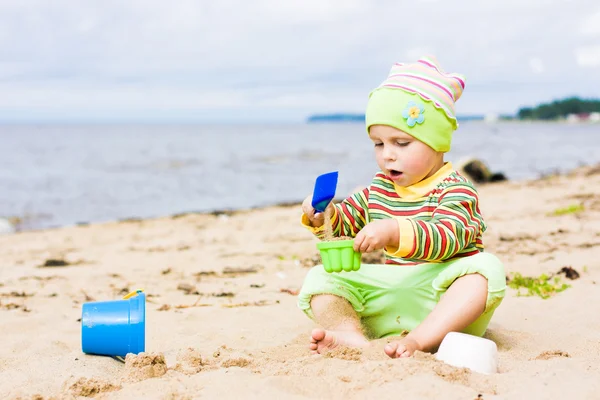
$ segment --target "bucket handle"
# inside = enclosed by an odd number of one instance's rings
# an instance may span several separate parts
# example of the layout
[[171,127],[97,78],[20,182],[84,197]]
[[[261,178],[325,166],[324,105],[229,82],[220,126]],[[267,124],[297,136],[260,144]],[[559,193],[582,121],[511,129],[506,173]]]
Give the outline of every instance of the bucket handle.
[[129,293],[123,297],[124,300],[133,297],[138,294],[143,292],[145,290],[141,289],[138,289]]

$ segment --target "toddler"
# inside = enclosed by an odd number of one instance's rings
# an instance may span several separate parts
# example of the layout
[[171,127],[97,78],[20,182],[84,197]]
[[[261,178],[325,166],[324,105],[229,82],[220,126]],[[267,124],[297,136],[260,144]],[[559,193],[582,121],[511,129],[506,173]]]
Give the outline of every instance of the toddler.
[[[340,203],[328,205],[333,235],[354,237],[354,250],[366,253],[383,249],[386,258],[385,265],[364,264],[355,272],[327,273],[321,265],[313,267],[306,277],[298,298],[298,306],[322,328],[312,330],[310,348],[313,353],[321,353],[341,344],[356,347],[369,346],[369,340],[409,332],[401,339],[387,344],[383,350],[390,358],[410,357],[416,350],[434,352],[448,332],[457,331],[479,336],[483,335],[495,310],[503,300],[506,285],[504,267],[494,255],[485,252],[482,238],[486,225],[480,211],[477,191],[472,184],[455,170],[450,162],[444,162],[444,153],[449,151],[453,132],[458,126],[455,114],[455,104],[465,88],[465,78],[459,74],[445,73],[433,57],[425,57],[414,63],[394,65],[385,81],[370,94],[366,111],[366,130],[373,143],[376,161],[380,170],[367,188],[352,195]],[[315,213],[309,196],[303,203],[302,224],[320,238],[324,238],[324,213]]]

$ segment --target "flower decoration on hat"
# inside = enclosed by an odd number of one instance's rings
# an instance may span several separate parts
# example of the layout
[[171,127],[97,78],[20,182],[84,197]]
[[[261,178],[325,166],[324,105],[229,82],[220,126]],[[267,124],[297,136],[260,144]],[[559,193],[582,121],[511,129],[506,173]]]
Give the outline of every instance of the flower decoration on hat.
[[410,127],[414,127],[416,123],[422,124],[424,121],[424,115],[425,109],[423,104],[419,103],[418,104],[413,101],[409,101],[402,113],[403,118],[407,120],[407,125]]

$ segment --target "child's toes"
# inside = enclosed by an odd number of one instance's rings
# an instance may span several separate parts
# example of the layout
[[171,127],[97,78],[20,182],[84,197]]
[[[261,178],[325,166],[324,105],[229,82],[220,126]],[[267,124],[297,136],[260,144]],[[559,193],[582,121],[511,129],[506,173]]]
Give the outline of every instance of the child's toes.
[[394,358],[401,358],[410,357],[410,354],[407,348],[404,344],[398,344],[396,349]]
[[396,358],[397,356],[396,352],[397,352],[399,346],[398,345],[396,342],[394,342],[387,344],[384,348],[384,352],[391,358]]
[[[401,358],[406,358],[411,357],[412,354],[411,353],[406,347],[407,346],[399,346],[399,348],[397,351],[398,357]],[[400,348],[402,348],[402,351],[400,351]]]
[[404,358],[411,357],[414,350],[411,349],[409,345],[401,342],[391,342],[385,346],[384,350],[387,355],[391,358]]

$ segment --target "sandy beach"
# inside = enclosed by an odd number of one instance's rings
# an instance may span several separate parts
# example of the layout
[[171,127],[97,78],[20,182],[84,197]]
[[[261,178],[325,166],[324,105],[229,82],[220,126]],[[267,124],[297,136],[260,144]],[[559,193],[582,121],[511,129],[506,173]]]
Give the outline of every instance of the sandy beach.
[[[419,353],[411,359],[391,360],[382,352],[387,339],[378,340],[369,350],[340,349],[324,355],[310,356],[307,346],[309,334],[314,325],[296,306],[296,294],[309,268],[319,261],[315,238],[300,226],[300,205],[280,206],[232,213],[186,214],[147,220],[130,220],[0,236],[0,399],[64,399],[91,397],[110,399],[277,398],[528,399],[599,399],[600,393],[600,166],[580,168],[572,173],[530,181],[480,185],[481,208],[489,227],[484,237],[486,249],[503,259],[510,280],[518,273],[525,277],[554,276],[571,286],[546,298],[527,296],[527,289],[509,289],[485,336],[496,342],[499,350],[499,374],[485,375],[443,364],[430,354]],[[117,299],[139,287],[147,293],[146,352],[122,362],[109,357],[86,355],[81,352],[81,307],[85,301]]]

